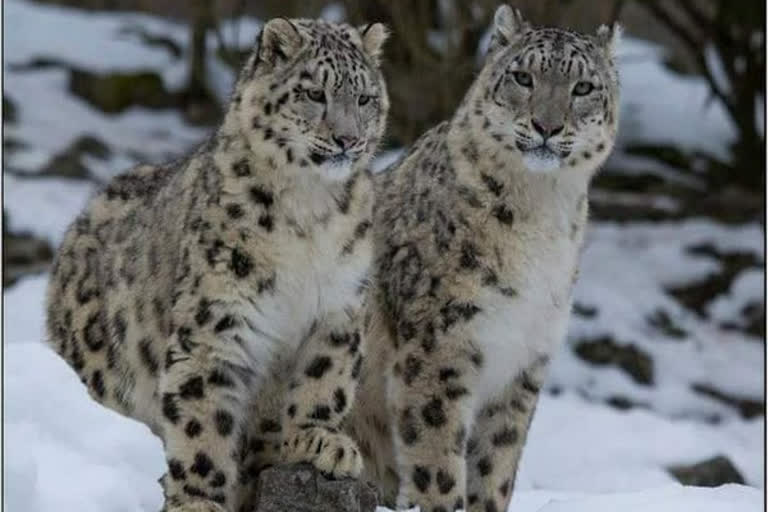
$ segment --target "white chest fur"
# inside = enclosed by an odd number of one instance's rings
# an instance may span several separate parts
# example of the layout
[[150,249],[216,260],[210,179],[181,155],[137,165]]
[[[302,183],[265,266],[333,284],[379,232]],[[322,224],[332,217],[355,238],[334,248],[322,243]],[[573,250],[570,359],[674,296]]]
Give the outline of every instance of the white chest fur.
[[276,360],[284,361],[291,360],[315,322],[333,322],[343,316],[344,309],[362,300],[362,295],[356,292],[369,273],[371,254],[370,242],[366,240],[358,241],[352,254],[342,254],[342,246],[352,232],[345,223],[336,225],[332,222],[302,238],[292,235],[283,237],[270,248],[271,267],[274,271],[274,285],[272,290],[256,295],[253,289],[241,290],[241,295],[250,294],[245,300],[238,300],[239,313],[247,325],[242,328],[241,336],[245,341],[244,352],[245,363],[259,374],[265,374]]
[[355,246],[355,252],[351,255],[342,255],[342,248],[345,241],[344,236],[331,228],[319,231],[310,239],[295,239],[282,245],[278,266],[275,297],[271,303],[275,309],[275,328],[281,332],[282,336],[291,337],[296,329],[302,326],[306,327],[314,321],[321,320],[340,312],[346,307],[362,300],[362,296],[356,292],[368,273],[371,257],[370,243],[366,241]]
[[517,240],[507,246],[505,250],[508,262],[507,271],[501,278],[505,285],[515,290],[514,296],[505,296],[489,288],[484,288],[475,300],[481,311],[469,325],[471,338],[483,355],[484,363],[479,376],[476,406],[481,407],[500,392],[510,382],[542,356],[550,356],[557,348],[564,337],[570,312],[570,298],[572,277],[577,261],[578,243],[567,236],[552,236],[552,225],[550,230],[536,229],[518,232]]

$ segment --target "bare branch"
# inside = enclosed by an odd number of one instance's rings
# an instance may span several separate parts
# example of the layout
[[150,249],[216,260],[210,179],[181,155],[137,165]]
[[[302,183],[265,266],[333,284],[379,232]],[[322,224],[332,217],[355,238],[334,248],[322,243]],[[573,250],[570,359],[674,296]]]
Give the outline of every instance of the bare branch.
[[619,20],[622,11],[626,3],[626,0],[616,0],[611,16],[610,23],[614,23]]
[[672,31],[674,35],[683,40],[691,52],[705,76],[714,95],[721,100],[731,116],[731,117],[736,118],[736,109],[732,100],[726,92],[720,88],[709,67],[701,47],[703,42],[698,39],[688,29],[665,10],[661,6],[657,1],[650,1],[643,4],[646,8],[650,10],[655,17]]
[[714,27],[713,20],[709,19],[691,0],[679,0],[680,2],[679,6],[698,26],[710,30]]
[[661,6],[657,1],[649,1],[641,4],[651,11],[654,16],[671,30],[673,34],[682,39],[689,47],[693,52],[698,53],[700,49],[700,40],[686,27],[665,10]]

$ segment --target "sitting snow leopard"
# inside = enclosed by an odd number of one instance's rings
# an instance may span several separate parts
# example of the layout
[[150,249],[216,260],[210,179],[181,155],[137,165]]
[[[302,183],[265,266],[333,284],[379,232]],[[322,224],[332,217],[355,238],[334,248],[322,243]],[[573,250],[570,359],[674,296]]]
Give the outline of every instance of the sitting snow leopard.
[[387,32],[379,23],[360,29],[321,21],[276,19],[265,24],[256,48],[238,78],[228,111],[214,135],[187,158],[169,165],[142,165],[114,179],[88,206],[70,227],[57,256],[48,291],[48,329],[50,345],[74,368],[96,401],[145,423],[163,440],[169,469],[163,480],[167,511],[247,511],[255,476],[262,467],[279,462],[307,462],[334,476],[359,475],[362,460],[354,442],[337,428],[352,404],[362,359],[361,315],[372,258],[371,231],[373,192],[368,165],[384,131],[389,99],[377,61]]
[[368,344],[355,406],[344,427],[358,442],[365,461],[365,477],[380,487],[389,503],[401,507],[420,506],[423,512],[445,512],[462,509],[474,512],[504,512],[508,506],[520,454],[549,360],[564,338],[587,213],[587,192],[590,179],[612,149],[618,122],[618,79],[613,56],[620,30],[601,27],[593,37],[555,28],[534,28],[506,5],[495,13],[492,39],[483,68],[452,119],[426,132],[393,168],[375,177],[374,250],[376,284],[370,295],[372,318],[365,336]]

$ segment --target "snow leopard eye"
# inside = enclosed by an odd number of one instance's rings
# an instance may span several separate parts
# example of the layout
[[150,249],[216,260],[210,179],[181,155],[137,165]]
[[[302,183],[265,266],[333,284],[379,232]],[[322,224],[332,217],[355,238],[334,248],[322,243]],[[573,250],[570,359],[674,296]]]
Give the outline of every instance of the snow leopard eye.
[[520,86],[524,87],[529,88],[533,87],[533,79],[530,73],[525,72],[521,71],[516,71],[512,73],[515,80]]
[[573,96],[586,96],[594,90],[594,85],[589,82],[585,81],[580,81],[573,87]]
[[308,98],[315,102],[322,103],[326,103],[325,92],[321,89],[308,89],[306,92]]
[[373,96],[369,95],[360,95],[358,99],[358,105],[360,106],[364,106],[368,104],[373,98]]

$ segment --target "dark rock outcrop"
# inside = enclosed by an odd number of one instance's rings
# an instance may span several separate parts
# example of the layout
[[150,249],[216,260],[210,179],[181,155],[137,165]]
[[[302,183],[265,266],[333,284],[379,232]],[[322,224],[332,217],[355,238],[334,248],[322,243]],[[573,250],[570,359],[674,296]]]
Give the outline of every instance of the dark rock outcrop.
[[732,483],[739,484],[744,484],[745,482],[742,476],[729,459],[723,456],[717,456],[710,459],[691,465],[682,465],[669,467],[668,470],[680,483],[684,485],[708,487],[717,487],[721,485]]
[[294,467],[275,467],[263,471],[259,477],[257,502],[254,512],[374,512],[377,504],[376,492],[368,485],[353,479],[331,480],[321,475],[311,467],[303,465]]

